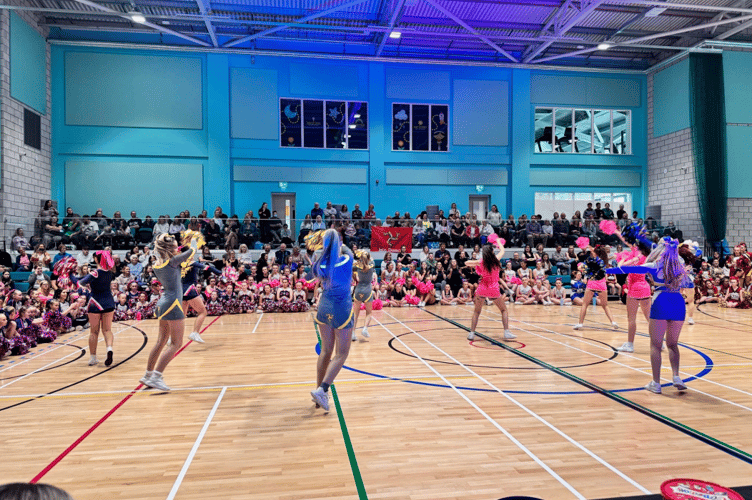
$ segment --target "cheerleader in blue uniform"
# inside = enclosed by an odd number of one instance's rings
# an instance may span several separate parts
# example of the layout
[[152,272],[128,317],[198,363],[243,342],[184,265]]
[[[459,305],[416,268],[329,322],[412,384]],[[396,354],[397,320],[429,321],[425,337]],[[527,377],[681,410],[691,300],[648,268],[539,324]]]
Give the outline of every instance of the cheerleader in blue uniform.
[[650,313],[651,363],[653,380],[644,388],[656,394],[661,394],[661,368],[662,360],[661,349],[665,335],[673,377],[673,384],[680,392],[687,389],[679,374],[680,356],[678,348],[678,341],[685,318],[686,312],[685,300],[681,292],[682,288],[693,288],[694,284],[689,280],[684,261],[679,257],[677,240],[665,237],[647,258],[645,266],[627,266],[608,269],[608,273],[620,274],[629,273],[649,274],[656,286]]
[[310,393],[314,402],[325,410],[329,411],[329,388],[344,364],[349,353],[353,326],[353,314],[351,288],[353,261],[353,254],[347,247],[342,245],[338,232],[331,228],[306,239],[309,250],[322,248],[321,253],[312,266],[313,276],[321,281],[323,290],[319,303],[316,320],[319,325],[321,340],[321,350],[317,365],[317,388]]
[[187,312],[189,306],[197,313],[192,333],[189,335],[189,339],[199,343],[205,343],[199,333],[202,325],[207,315],[207,310],[201,295],[196,288],[199,278],[199,274],[208,271],[216,275],[221,275],[221,271],[209,264],[193,261],[195,262],[186,262],[182,269],[183,305],[183,310]]
[[114,339],[111,327],[116,304],[110,290],[114,275],[112,271],[115,263],[109,251],[97,251],[93,259],[98,268],[79,280],[79,286],[90,285],[91,294],[88,305],[88,315],[90,327],[89,344],[90,355],[89,366],[99,364],[96,354],[100,329],[103,333],[107,348],[107,354],[104,366],[110,366],[113,361],[113,343]]

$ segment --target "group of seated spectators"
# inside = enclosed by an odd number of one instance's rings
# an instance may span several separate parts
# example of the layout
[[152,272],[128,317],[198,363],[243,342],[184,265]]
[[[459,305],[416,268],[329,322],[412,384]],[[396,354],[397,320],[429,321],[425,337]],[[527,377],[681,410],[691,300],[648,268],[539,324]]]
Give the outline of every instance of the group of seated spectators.
[[446,244],[453,248],[483,244],[488,236],[495,233],[507,241],[507,246],[542,245],[546,248],[571,245],[578,238],[585,236],[594,244],[617,244],[616,236],[604,234],[599,227],[599,221],[614,219],[621,228],[634,221],[642,223],[656,237],[668,235],[682,240],[682,235],[672,222],[660,229],[653,219],[641,220],[634,211],[629,217],[622,204],[615,214],[609,204],[589,203],[583,212],[576,211],[569,219],[565,213],[553,213],[549,220],[538,215],[503,218],[494,204],[483,219],[469,212],[462,214],[454,202],[446,213],[441,209],[430,218],[426,210],[413,217],[409,212],[397,213],[378,219],[373,204],[363,213],[357,203],[351,211],[346,205],[336,206],[329,201],[323,209],[318,202],[298,223],[297,231],[290,227],[264,202],[255,214],[251,209],[240,219],[238,215],[226,215],[221,207],[216,208],[211,216],[205,211],[195,215],[186,210],[173,217],[161,215],[154,219],[149,215],[141,219],[134,210],[126,220],[118,210],[108,219],[99,208],[92,214],[79,215],[69,206],[61,221],[51,199],[39,213],[38,233],[29,241],[22,228],[18,228],[12,240],[12,250],[34,250],[40,244],[47,250],[62,243],[94,249],[104,248],[127,249],[136,244],[149,244],[162,233],[178,234],[189,226],[200,228],[210,248],[237,249],[241,243],[255,249],[267,243],[277,246],[283,243],[289,246],[295,243],[301,244],[309,232],[333,227],[339,231],[346,245],[369,246],[371,237],[371,227],[376,226],[411,228],[415,246]]

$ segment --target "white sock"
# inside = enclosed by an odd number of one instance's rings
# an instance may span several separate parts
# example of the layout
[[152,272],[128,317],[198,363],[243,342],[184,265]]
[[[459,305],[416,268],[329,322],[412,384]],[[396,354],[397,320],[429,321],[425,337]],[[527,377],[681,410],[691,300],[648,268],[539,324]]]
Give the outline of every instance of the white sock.
[[154,372],[152,371],[147,370],[145,373],[144,378],[151,378]]
[[162,373],[158,371],[154,370],[152,373],[152,376],[155,378],[160,378],[162,377]]
[[110,352],[114,349],[111,347],[107,347],[107,351]]

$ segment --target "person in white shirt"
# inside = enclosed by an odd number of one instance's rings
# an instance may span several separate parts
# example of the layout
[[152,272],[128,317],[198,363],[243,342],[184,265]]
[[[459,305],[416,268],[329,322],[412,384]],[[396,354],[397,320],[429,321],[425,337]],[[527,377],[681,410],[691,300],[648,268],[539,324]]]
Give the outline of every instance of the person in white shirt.
[[156,224],[154,225],[153,232],[153,236],[154,242],[162,234],[169,233],[170,227],[169,222],[168,224],[167,219],[164,215],[160,215],[158,219]]
[[486,239],[482,241],[486,241],[488,237],[489,236],[495,232],[493,227],[490,222],[490,220],[485,220],[481,228],[480,232],[481,238],[485,238]]
[[93,254],[91,254],[88,247],[85,246],[81,248],[81,252],[76,258],[77,266],[82,266],[85,264],[90,264],[93,260]]
[[502,221],[502,216],[498,209],[497,205],[492,205],[491,210],[487,214],[487,219],[491,226],[496,230],[501,227]]
[[419,259],[421,263],[427,261],[430,255],[432,255],[431,251],[427,245],[425,245],[422,250],[420,254]]
[[327,223],[331,223],[334,220],[336,220],[338,212],[336,208],[333,206],[331,201],[327,201],[327,206],[324,210],[324,215],[327,221]]

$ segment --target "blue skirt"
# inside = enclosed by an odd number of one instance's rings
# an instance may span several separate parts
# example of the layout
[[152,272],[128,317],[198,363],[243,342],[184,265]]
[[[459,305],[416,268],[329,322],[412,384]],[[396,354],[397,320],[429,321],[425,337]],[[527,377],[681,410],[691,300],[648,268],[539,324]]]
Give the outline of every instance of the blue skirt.
[[681,321],[685,321],[686,311],[685,299],[680,292],[674,292],[662,291],[657,293],[654,297],[650,313],[650,318],[658,320]]
[[317,323],[329,326],[334,329],[341,330],[348,329],[353,327],[353,308],[351,300],[345,301],[333,301],[325,296],[322,296],[319,303],[316,319]]

